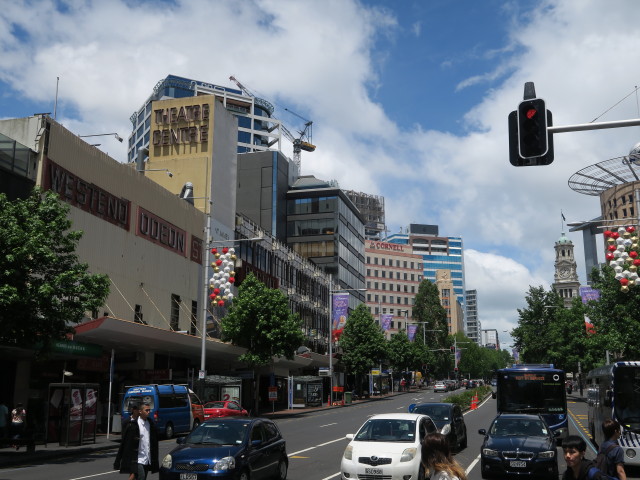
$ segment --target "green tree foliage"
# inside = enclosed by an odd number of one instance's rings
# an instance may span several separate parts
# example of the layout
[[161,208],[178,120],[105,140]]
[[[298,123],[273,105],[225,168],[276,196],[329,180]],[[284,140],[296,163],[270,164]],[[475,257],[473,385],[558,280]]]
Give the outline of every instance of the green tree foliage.
[[569,308],[565,308],[562,300],[554,290],[547,291],[541,287],[531,287],[526,297],[527,307],[518,310],[519,316],[518,326],[513,330],[511,334],[520,353],[520,362],[525,363],[550,363],[567,371],[578,371],[578,362],[581,362],[581,370],[587,370],[596,365],[600,350],[593,338],[587,332],[585,326],[585,308],[578,297]]
[[600,270],[594,269],[592,273],[592,286],[600,291],[600,299],[596,301],[590,301],[586,308],[587,317],[594,326],[595,333],[590,336],[599,354],[599,360],[598,365],[604,364],[606,350],[610,352],[612,359],[629,360],[637,360],[640,356],[640,294],[640,289],[634,286],[627,292],[623,292],[619,281],[615,279],[615,272],[611,267],[605,266]]
[[505,367],[510,363],[508,352],[479,346],[477,343],[469,339],[462,333],[459,332],[456,335],[458,347],[461,351],[461,357],[458,366],[460,375],[474,379],[479,378],[489,379],[496,369]]
[[382,332],[365,304],[360,304],[349,316],[339,341],[339,345],[342,351],[341,362],[346,368],[348,372],[358,376],[368,373],[371,369],[379,365],[380,361],[387,357],[386,343]]
[[415,342],[410,342],[405,331],[400,331],[390,339],[387,345],[387,357],[390,365],[394,372],[400,372],[422,370],[422,366],[426,359],[422,345]]
[[[420,322],[416,334],[415,341],[424,346],[425,356],[429,374],[441,378],[446,378],[447,374],[453,369],[453,361],[448,350],[451,344],[448,335],[448,324],[446,310],[442,306],[437,285],[427,279],[420,283],[412,311],[412,317],[415,322]],[[424,338],[426,345],[422,344]]]
[[82,320],[86,312],[96,309],[103,305],[109,291],[109,281],[106,275],[88,273],[88,265],[79,262],[75,250],[83,232],[71,230],[72,224],[68,217],[69,206],[59,201],[56,194],[49,192],[43,194],[37,189],[28,198],[9,201],[4,194],[0,194],[0,326],[0,343],[21,346],[31,346],[37,342],[43,342],[46,350],[47,340],[62,339],[73,330],[73,326]]
[[232,305],[228,315],[223,318],[221,323],[223,339],[239,346],[246,348],[246,352],[239,357],[240,361],[247,363],[250,368],[267,365],[272,362],[273,357],[284,357],[288,359],[292,359],[297,348],[302,344],[304,339],[301,328],[301,321],[298,316],[290,312],[286,296],[279,289],[270,289],[258,280],[253,274],[249,273],[245,279],[239,287],[239,293]]

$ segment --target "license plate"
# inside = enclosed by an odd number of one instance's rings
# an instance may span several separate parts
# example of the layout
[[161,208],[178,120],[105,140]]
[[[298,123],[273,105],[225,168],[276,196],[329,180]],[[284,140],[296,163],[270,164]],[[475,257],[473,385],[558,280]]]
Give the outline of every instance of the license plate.
[[526,468],[527,465],[525,461],[510,461],[510,467],[517,468]]
[[365,468],[365,474],[376,475],[382,475],[383,473],[383,469],[377,468]]
[[198,477],[196,473],[180,473],[180,480],[197,480]]

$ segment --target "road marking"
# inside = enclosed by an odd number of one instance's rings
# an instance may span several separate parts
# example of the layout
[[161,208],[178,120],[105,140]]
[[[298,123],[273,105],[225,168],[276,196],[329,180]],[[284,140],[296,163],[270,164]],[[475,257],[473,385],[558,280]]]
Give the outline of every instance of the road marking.
[[333,423],[322,425],[319,427],[321,428],[333,425],[336,425],[337,423],[338,422],[333,422]]
[[80,477],[77,477],[73,479],[69,479],[72,480],[80,480],[88,478],[91,478],[107,474],[116,473],[120,472],[117,470],[112,470],[114,471],[110,471],[96,474]]
[[328,480],[340,475],[340,472],[339,472],[337,473],[336,473],[330,476],[326,477],[323,479],[321,480]]
[[480,455],[478,455],[471,463],[467,469],[465,470],[465,474],[468,475],[469,475],[470,471],[473,469],[480,459]]
[[288,454],[288,457],[293,457],[302,453],[315,449],[319,447],[325,446],[339,441],[346,440],[346,437],[343,437],[333,440],[314,446],[301,450]]
[[311,457],[299,456],[295,455],[297,456],[290,456],[290,458],[302,459],[306,459]]

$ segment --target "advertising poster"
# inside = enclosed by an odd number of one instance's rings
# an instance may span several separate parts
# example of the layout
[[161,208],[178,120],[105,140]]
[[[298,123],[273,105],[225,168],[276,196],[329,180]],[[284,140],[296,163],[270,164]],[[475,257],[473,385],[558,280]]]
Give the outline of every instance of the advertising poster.
[[70,393],[69,418],[69,427],[67,439],[68,444],[79,444],[81,439],[83,408],[82,390],[78,388],[71,388]]
[[338,330],[343,328],[347,321],[348,307],[349,293],[334,293],[333,296],[332,317],[333,325],[333,330]]
[[87,388],[86,393],[86,399],[84,416],[83,445],[86,440],[93,440],[96,431],[97,419],[97,404],[96,391],[92,388]]
[[579,291],[583,304],[587,304],[588,301],[592,300],[596,301],[600,299],[600,291],[591,287],[579,287]]
[[413,324],[407,326],[407,335],[409,339],[409,341],[413,342],[415,340],[415,336],[417,331],[417,325]]
[[384,332],[388,331],[391,327],[391,323],[393,316],[392,314],[385,314],[381,315],[381,326]]

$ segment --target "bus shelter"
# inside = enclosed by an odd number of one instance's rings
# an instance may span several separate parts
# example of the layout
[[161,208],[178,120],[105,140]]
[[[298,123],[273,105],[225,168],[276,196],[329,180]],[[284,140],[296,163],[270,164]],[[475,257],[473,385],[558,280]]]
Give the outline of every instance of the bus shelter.
[[58,442],[62,446],[74,446],[95,443],[97,420],[97,404],[99,384],[95,383],[54,383],[49,385],[47,421],[46,437],[48,442]]
[[291,377],[290,388],[291,393],[290,398],[290,408],[298,408],[322,406],[323,392],[323,379],[318,376],[296,376]]
[[241,404],[242,395],[242,379],[238,377],[215,375],[209,375],[205,377],[204,394],[201,400],[205,403],[210,401],[229,400],[235,401],[239,404]]

